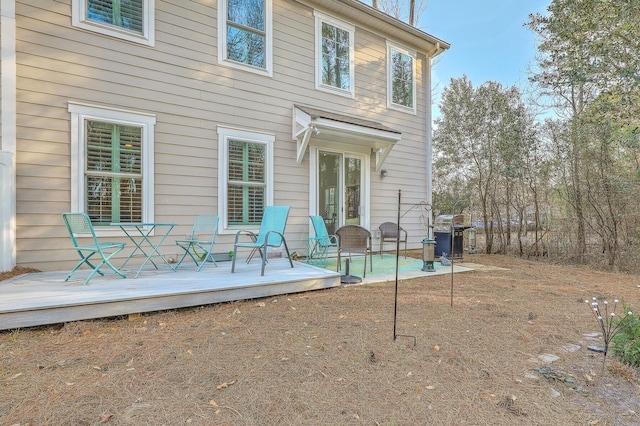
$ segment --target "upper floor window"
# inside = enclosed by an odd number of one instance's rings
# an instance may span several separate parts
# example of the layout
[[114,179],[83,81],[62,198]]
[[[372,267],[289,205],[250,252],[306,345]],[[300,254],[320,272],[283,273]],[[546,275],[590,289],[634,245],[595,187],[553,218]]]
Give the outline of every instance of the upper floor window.
[[416,98],[415,99],[416,87],[415,77],[416,69],[416,53],[387,42],[387,54],[388,62],[387,66],[388,72],[388,107],[414,113],[416,112],[415,106]]
[[154,42],[154,0],[72,0],[73,9],[72,20],[74,26],[135,42],[153,46]]
[[86,212],[96,226],[106,226],[114,222],[152,222],[153,214],[153,130],[155,123],[155,117],[151,115],[70,102],[71,122],[72,211]]
[[235,229],[259,228],[265,207],[272,204],[273,194],[273,145],[275,141],[275,136],[270,134],[254,132],[231,128],[218,127],[219,141],[219,214],[223,223],[221,233]]
[[271,27],[271,0],[220,0],[219,4],[218,29],[219,46],[218,51],[219,62],[234,67],[260,73],[271,76],[272,70],[272,46]]
[[316,11],[316,88],[318,89],[353,97],[354,93],[354,41],[355,27],[349,24]]

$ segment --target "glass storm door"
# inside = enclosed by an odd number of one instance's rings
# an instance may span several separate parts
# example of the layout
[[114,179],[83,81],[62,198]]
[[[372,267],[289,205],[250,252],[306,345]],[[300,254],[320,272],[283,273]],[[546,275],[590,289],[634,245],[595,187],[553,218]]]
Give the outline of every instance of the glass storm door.
[[340,154],[320,151],[319,156],[318,179],[318,212],[323,218],[329,234],[334,234],[336,229],[345,224],[361,224],[361,192],[362,181],[361,166],[362,162],[360,158]]

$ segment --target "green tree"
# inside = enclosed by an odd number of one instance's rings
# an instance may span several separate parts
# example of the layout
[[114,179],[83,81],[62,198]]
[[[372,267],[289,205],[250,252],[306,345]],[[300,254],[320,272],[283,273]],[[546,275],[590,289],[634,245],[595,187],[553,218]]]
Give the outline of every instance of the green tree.
[[629,207],[624,201],[629,199],[627,189],[636,184],[629,172],[629,166],[639,170],[630,158],[637,158],[640,105],[638,53],[640,49],[640,0],[554,0],[548,8],[546,15],[530,15],[529,27],[540,36],[538,70],[531,78],[544,95],[550,99],[559,116],[566,121],[561,125],[556,124],[546,127],[558,158],[564,161],[557,161],[558,192],[571,207],[574,220],[575,253],[581,261],[587,253],[588,233],[597,234],[602,241],[603,250],[607,255],[609,265],[613,265],[618,254],[622,221],[621,210]]
[[[504,252],[510,243],[512,208],[519,185],[523,177],[524,157],[531,132],[532,118],[528,115],[518,90],[514,87],[506,88],[495,82],[487,82],[477,88],[464,76],[459,79],[452,79],[450,85],[444,89],[440,106],[441,118],[435,121],[434,146],[435,157],[434,174],[440,184],[436,188],[440,189],[448,182],[451,192],[464,188],[468,197],[477,208],[484,224],[487,253],[494,252],[495,238],[499,238],[497,250]],[[519,205],[522,216],[527,209]]]

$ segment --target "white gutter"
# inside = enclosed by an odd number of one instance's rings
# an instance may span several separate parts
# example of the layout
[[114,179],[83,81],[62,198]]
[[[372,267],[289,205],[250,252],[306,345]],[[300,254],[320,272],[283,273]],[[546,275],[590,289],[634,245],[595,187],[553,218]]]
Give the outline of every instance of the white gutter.
[[426,50],[425,43],[432,46],[439,44],[439,48],[437,52],[430,56],[434,57],[451,46],[449,43],[408,24],[358,0],[295,0],[312,8],[340,14],[354,22],[358,22],[372,32],[377,33],[377,29],[381,20],[390,27],[385,28],[385,38],[389,38],[389,36],[397,42],[414,46],[419,50],[423,52]]
[[0,106],[1,110],[0,115],[1,130],[0,139],[0,271],[7,271],[16,266],[16,39],[15,0],[0,0]]

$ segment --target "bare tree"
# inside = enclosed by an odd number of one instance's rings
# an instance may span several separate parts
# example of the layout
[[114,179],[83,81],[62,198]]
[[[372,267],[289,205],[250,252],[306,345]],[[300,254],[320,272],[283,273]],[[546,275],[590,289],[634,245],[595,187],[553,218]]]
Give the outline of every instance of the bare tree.
[[419,22],[422,15],[426,10],[428,5],[426,0],[370,0],[371,6],[395,18],[406,22],[412,26],[416,26]]

